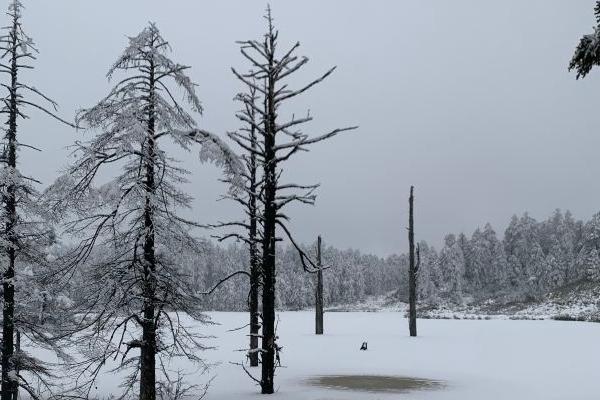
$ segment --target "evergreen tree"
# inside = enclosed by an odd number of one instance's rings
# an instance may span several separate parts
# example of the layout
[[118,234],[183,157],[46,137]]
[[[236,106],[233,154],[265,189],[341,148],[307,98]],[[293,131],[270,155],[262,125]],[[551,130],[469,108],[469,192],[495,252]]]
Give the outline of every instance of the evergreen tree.
[[506,258],[502,244],[497,238],[495,232],[488,222],[482,231],[478,229],[474,232],[470,242],[470,246],[472,250],[473,277],[474,281],[470,285],[475,288],[476,297],[490,297],[502,290],[507,278],[507,265]]
[[[5,134],[2,139],[0,161],[0,201],[1,205],[0,222],[0,256],[2,264],[2,280],[3,302],[1,364],[2,371],[0,392],[2,400],[15,400],[20,386],[35,398],[36,390],[24,376],[23,372],[37,375],[43,382],[48,370],[40,361],[28,355],[20,348],[21,334],[40,345],[58,350],[50,334],[56,327],[51,321],[61,324],[59,313],[48,319],[48,304],[58,305],[59,289],[42,286],[48,265],[48,250],[55,240],[53,228],[48,222],[49,215],[41,204],[40,196],[36,188],[38,180],[23,173],[19,159],[19,152],[24,149],[40,151],[35,145],[25,144],[18,120],[27,119],[29,110],[39,111],[64,124],[74,126],[56,115],[57,104],[42,92],[23,79],[22,71],[34,69],[32,63],[36,58],[38,51],[31,37],[26,34],[22,22],[23,3],[18,0],[10,0],[7,13],[9,25],[4,27],[0,40],[0,70],[7,79],[0,84],[8,92],[2,99],[0,113],[6,117]],[[35,309],[45,304],[41,312]],[[60,307],[55,312],[60,313]]]
[[444,238],[445,245],[440,254],[440,266],[442,281],[441,291],[443,296],[457,303],[462,303],[465,283],[464,281],[465,273],[465,261],[463,251],[461,246],[454,234],[449,234]]
[[[188,174],[166,150],[168,143],[187,150],[199,144],[201,159],[213,161],[224,168],[231,180],[242,169],[238,160],[216,136],[197,128],[194,118],[175,100],[173,89],[181,89],[192,112],[201,113],[202,106],[195,92],[195,85],[185,73],[189,67],[170,61],[170,46],[153,23],[129,40],[128,46],[109,70],[108,77],[125,74],[96,106],[80,111],[78,123],[96,134],[89,141],[76,143],[75,162],[47,193],[60,201],[59,206],[73,215],[65,229],[81,241],[66,268],[91,264],[79,290],[88,294],[75,309],[75,314],[83,317],[79,327],[90,327],[76,337],[88,344],[81,367],[92,374],[87,384],[90,388],[105,362],[113,358],[121,360],[117,370],[129,369],[125,394],[139,387],[139,400],[155,400],[157,391],[157,360],[179,355],[196,362],[202,362],[196,351],[203,349],[199,333],[184,325],[178,314],[183,312],[200,323],[208,323],[208,317],[201,312],[202,300],[192,286],[186,270],[179,266],[177,255],[185,253],[200,255],[206,247],[205,243],[191,235],[191,230],[201,225],[176,214],[182,209],[190,207],[191,197],[180,189]],[[118,176],[96,187],[98,176],[109,168],[118,169]]]
[[420,255],[420,259],[423,266],[418,276],[418,295],[422,302],[436,304],[441,300],[439,299],[440,291],[439,287],[441,278],[440,273],[439,259],[437,253],[433,247],[428,246],[424,240],[419,243]]
[[597,1],[594,9],[594,13],[596,21],[596,25],[593,33],[584,35],[578,44],[569,65],[569,70],[575,70],[577,79],[586,77],[593,67],[600,65],[600,1]]

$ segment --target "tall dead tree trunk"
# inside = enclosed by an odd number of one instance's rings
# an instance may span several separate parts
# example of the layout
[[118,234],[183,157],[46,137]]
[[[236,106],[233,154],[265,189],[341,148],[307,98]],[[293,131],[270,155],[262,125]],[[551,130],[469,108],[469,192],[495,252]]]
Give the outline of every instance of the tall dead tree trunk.
[[420,261],[419,249],[417,244],[416,255],[415,254],[414,231],[414,197],[413,193],[414,187],[411,185],[409,200],[409,226],[408,230],[409,248],[409,332],[411,337],[417,336],[417,315],[416,311],[417,293],[417,280]]
[[[257,192],[258,188],[257,177],[257,158],[256,154],[257,144],[256,129],[254,125],[256,121],[254,108],[248,108],[248,112],[253,122],[249,128],[250,146],[249,158],[248,162],[249,176],[248,210],[249,218],[249,229],[248,233],[250,256],[250,285],[249,302],[250,324],[250,348],[249,352],[250,366],[255,367],[259,365],[258,348],[258,342],[260,325],[259,316],[259,296],[260,276],[261,270],[257,244],[258,232],[257,228],[258,222]],[[251,100],[254,104],[255,95],[255,91],[250,87]]]
[[322,243],[321,236],[318,236],[317,245],[317,264],[318,268],[317,277],[317,281],[315,297],[315,333],[319,335],[323,334],[323,281],[322,258],[322,252],[321,245]]
[[[155,110],[155,66],[151,58],[148,69],[149,78],[147,139],[142,150],[145,160],[145,189],[144,222],[144,234],[143,299],[143,307],[142,336],[140,364],[140,387],[139,400],[156,400],[156,326],[155,322],[156,304],[155,298],[156,282],[156,265],[154,219],[154,209],[153,198],[155,194]],[[154,39],[151,44],[154,45]]]
[[232,188],[225,197],[234,201],[243,207],[244,216],[242,220],[216,224],[212,226],[221,228],[228,227],[243,228],[243,232],[229,232],[219,236],[219,241],[234,238],[245,243],[248,247],[250,271],[240,271],[227,277],[226,280],[243,273],[249,277],[250,283],[250,288],[248,296],[249,324],[249,349],[247,356],[252,367],[259,366],[259,332],[261,325],[259,307],[259,299],[261,283],[261,263],[259,249],[262,239],[261,233],[262,211],[259,201],[262,188],[262,180],[260,175],[258,158],[259,146],[257,135],[257,124],[261,123],[262,118],[257,118],[257,110],[261,107],[256,103],[258,99],[256,81],[246,87],[247,92],[241,92],[235,97],[244,107],[235,115],[244,125],[237,131],[227,133],[232,137],[242,142],[240,158],[244,161],[245,169],[241,174],[242,182],[237,181],[239,177],[235,177],[235,181],[228,179],[222,180],[226,183],[230,184]]
[[[294,117],[290,120],[281,120],[279,108],[289,100],[305,92],[328,77],[336,68],[332,68],[322,75],[299,89],[291,89],[285,80],[308,62],[308,58],[295,55],[295,51],[299,46],[298,42],[286,52],[276,55],[278,33],[274,27],[269,6],[266,17],[269,29],[261,41],[251,40],[241,42],[241,52],[252,65],[252,72],[243,75],[232,69],[236,77],[249,87],[253,87],[262,98],[262,105],[246,103],[256,111],[260,121],[253,124],[260,138],[255,149],[251,149],[245,140],[235,135],[229,135],[241,147],[256,154],[263,171],[259,197],[264,210],[261,216],[262,238],[262,260],[261,264],[262,292],[262,346],[260,354],[262,366],[260,384],[262,393],[269,394],[274,392],[273,380],[276,364],[280,365],[279,352],[281,348],[278,344],[275,329],[276,243],[284,238],[277,236],[277,231],[281,230],[297,251],[304,269],[308,272],[317,273],[319,268],[294,240],[286,224],[289,219],[285,212],[285,207],[291,203],[314,204],[315,198],[314,192],[319,185],[304,185],[292,183],[281,183],[282,168],[278,165],[286,161],[296,153],[307,150],[308,146],[330,138],[342,132],[354,129],[357,127],[338,128],[319,136],[311,137],[298,130],[298,126],[312,120],[310,113],[303,117]],[[264,82],[260,87],[256,82]],[[251,119],[242,119],[251,123]]]
[[[276,282],[275,267],[275,257],[277,210],[276,198],[277,186],[277,158],[275,146],[276,123],[275,86],[274,53],[270,51],[267,55],[268,75],[265,87],[266,91],[265,95],[266,117],[264,121],[264,148],[265,152],[264,167],[264,226],[262,274],[263,280],[263,300],[262,359],[262,367],[261,390],[263,394],[272,394],[274,390],[273,381],[275,365],[276,338],[275,333],[275,286]],[[269,21],[269,34],[265,40],[265,47],[275,49],[275,38],[270,19]]]

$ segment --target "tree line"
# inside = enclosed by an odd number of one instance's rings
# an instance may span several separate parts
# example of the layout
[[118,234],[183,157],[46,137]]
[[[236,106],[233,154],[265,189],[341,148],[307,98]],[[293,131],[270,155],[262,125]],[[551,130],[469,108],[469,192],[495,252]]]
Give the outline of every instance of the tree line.
[[[545,220],[538,221],[526,213],[520,216],[513,216],[503,234],[499,235],[489,223],[469,234],[451,233],[446,236],[440,248],[422,240],[419,244],[418,298],[420,303],[434,304],[475,304],[491,299],[506,302],[541,299],[547,293],[563,286],[579,282],[594,282],[600,280],[600,212],[587,221],[576,220],[570,212],[556,211]],[[390,296],[390,300],[409,302],[408,270],[409,266],[409,252],[383,257],[353,249],[340,250],[325,243],[322,252],[323,264],[331,266],[324,271],[324,300],[326,308],[363,303],[372,297]],[[277,257],[278,271],[277,307],[281,310],[300,310],[314,307],[316,277],[301,270],[301,263],[293,246],[281,244]],[[223,271],[232,273],[248,263],[247,253],[243,245],[233,243],[225,247],[211,243],[202,258],[182,260],[190,271],[199,290],[215,284]],[[205,300],[204,307],[209,310],[242,311],[246,309],[247,281],[241,278],[224,284]],[[307,252],[316,254],[316,242],[303,246]],[[403,234],[403,229],[399,229],[399,236]]]

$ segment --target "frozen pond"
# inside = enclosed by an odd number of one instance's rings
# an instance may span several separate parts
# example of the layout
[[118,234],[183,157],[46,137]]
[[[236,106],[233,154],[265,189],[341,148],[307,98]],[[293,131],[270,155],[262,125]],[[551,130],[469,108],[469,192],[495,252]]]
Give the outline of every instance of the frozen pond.
[[307,383],[311,385],[324,388],[372,392],[385,392],[404,393],[412,391],[437,390],[441,389],[445,386],[442,382],[419,378],[391,376],[369,375],[330,375],[328,376],[321,376],[308,379]]
[[[289,400],[404,399],[445,400],[529,400],[533,399],[560,400],[598,400],[598,392],[600,349],[600,324],[552,321],[478,320],[419,320],[419,338],[409,338],[406,319],[399,313],[388,312],[370,313],[325,313],[325,336],[314,336],[314,315],[310,312],[285,312],[279,314],[278,334],[283,348],[281,355],[283,367],[277,370],[276,382],[277,392],[273,397]],[[223,325],[211,327],[210,332],[222,338],[214,340],[222,345],[218,350],[206,353],[211,360],[224,362],[214,370],[216,376],[209,394],[211,399],[226,400],[263,398],[254,384],[240,367],[228,363],[242,361],[242,355],[235,350],[246,344],[245,332],[225,332],[246,323],[246,314],[214,313],[212,317]],[[399,394],[395,392],[369,392],[335,388],[330,382],[327,388],[305,384],[307,380],[319,376],[337,376],[342,375],[418,377],[447,383],[442,390],[414,390]],[[368,351],[359,351],[362,341],[368,341]],[[257,368],[249,370],[258,376],[261,371]]]
[[[187,379],[199,385],[214,376],[206,398],[212,400],[276,399],[295,400],[370,400],[381,399],[464,400],[533,400],[597,400],[600,380],[600,324],[578,322],[491,320],[419,320],[419,338],[408,337],[407,322],[400,313],[386,312],[325,313],[325,335],[314,336],[314,314],[310,312],[279,312],[278,330],[282,367],[276,370],[276,394],[266,397],[260,394],[260,389],[236,363],[244,361],[244,354],[238,350],[247,346],[246,329],[230,331],[247,323],[247,313],[211,313],[213,320],[221,325],[201,326],[202,332],[216,337],[203,342],[218,348],[201,353],[210,363],[219,363],[207,374],[192,373]],[[414,382],[390,382],[380,378],[351,382],[345,378],[324,378],[341,376],[400,377],[416,377],[444,383],[443,388],[436,390],[408,390],[398,394],[399,389],[378,391],[375,386],[409,385]],[[114,374],[106,373],[98,384],[98,395],[104,397],[118,392],[119,379]],[[187,369],[186,363],[176,362],[169,366],[170,370]],[[322,385],[307,384],[308,380],[323,377]],[[368,341],[368,351],[359,351],[362,341]],[[249,372],[259,378],[260,368],[249,368]],[[369,390],[357,391],[356,386],[369,386]]]

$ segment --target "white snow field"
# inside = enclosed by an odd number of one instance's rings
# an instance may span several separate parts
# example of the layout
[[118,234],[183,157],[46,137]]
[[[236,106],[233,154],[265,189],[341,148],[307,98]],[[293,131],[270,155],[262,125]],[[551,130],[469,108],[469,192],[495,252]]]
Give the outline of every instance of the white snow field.
[[[241,399],[332,400],[354,399],[507,400],[579,400],[600,398],[600,324],[580,322],[495,320],[418,320],[419,338],[408,337],[407,322],[399,312],[370,312],[325,313],[325,335],[314,336],[314,314],[310,312],[281,312],[278,328],[279,343],[283,348],[281,359],[284,368],[278,369],[276,379],[277,393],[269,396],[260,394],[260,390],[239,366],[229,363],[242,361],[243,353],[235,351],[246,346],[246,330],[228,331],[247,323],[247,313],[209,313],[218,325],[206,327],[205,331],[216,337],[207,341],[219,348],[205,352],[205,359],[218,364],[210,373],[214,378],[206,398],[217,400]],[[363,392],[315,387],[306,383],[309,378],[321,375],[387,375],[434,379],[447,382],[444,389],[401,393]],[[118,390],[115,377],[105,376],[97,386],[103,397]],[[362,341],[368,341],[368,351],[358,351]],[[208,376],[197,376],[197,383],[205,382]],[[259,376],[260,368],[250,368],[251,372]]]

